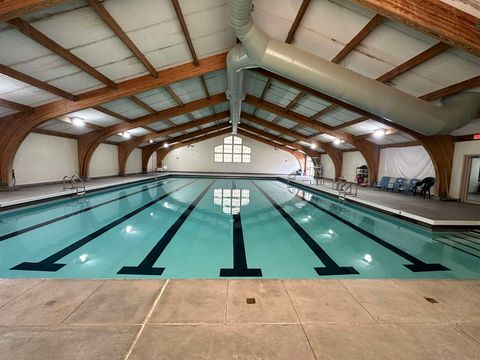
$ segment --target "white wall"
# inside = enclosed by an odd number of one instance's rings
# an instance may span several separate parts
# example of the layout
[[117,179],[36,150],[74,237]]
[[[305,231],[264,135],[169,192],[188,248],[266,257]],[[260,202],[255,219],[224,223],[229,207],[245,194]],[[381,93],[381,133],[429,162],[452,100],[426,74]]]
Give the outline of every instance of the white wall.
[[165,158],[166,165],[170,171],[222,172],[255,173],[287,174],[300,168],[298,160],[291,154],[282,150],[275,150],[274,147],[256,141],[244,136],[240,136],[243,140],[243,144],[252,148],[251,163],[247,164],[239,163],[214,163],[214,146],[223,144],[224,135],[197,143],[189,147],[181,147],[170,152]]
[[78,174],[78,163],[77,140],[66,138],[32,133],[28,135],[19,148],[15,157],[13,167],[15,171],[17,185],[38,183],[45,182],[61,181],[65,175],[69,175]]
[[115,176],[119,174],[118,161],[118,146],[114,145],[106,144],[100,144],[94,153],[90,162],[89,171],[89,177]]
[[140,149],[137,148],[132,151],[127,160],[126,167],[126,174],[139,173],[143,172],[142,171],[142,154]]
[[147,172],[156,171],[157,167],[157,153],[155,150],[150,157],[147,164]]
[[356,181],[356,168],[363,165],[367,165],[367,164],[362,154],[359,151],[343,152],[342,171],[342,176],[348,181],[352,181],[352,182]]
[[454,198],[460,198],[461,184],[462,177],[464,164],[464,159],[465,155],[480,155],[480,141],[476,141],[456,142],[455,147],[453,161],[452,174],[450,186],[450,191],[449,195]]
[[323,177],[327,179],[334,179],[335,177],[335,169],[334,164],[331,158],[328,154],[322,154],[320,160],[321,164],[323,168]]

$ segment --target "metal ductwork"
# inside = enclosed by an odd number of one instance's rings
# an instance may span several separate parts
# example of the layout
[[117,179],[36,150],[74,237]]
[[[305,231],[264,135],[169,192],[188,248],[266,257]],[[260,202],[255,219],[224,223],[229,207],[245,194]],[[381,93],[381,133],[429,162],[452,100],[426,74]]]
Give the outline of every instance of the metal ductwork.
[[228,87],[227,96],[229,100],[233,133],[235,133],[240,122],[241,104],[245,96],[243,86],[244,77],[243,70],[247,68],[261,67],[350,104],[395,123],[425,135],[447,134],[465,125],[474,119],[480,108],[480,93],[464,92],[442,99],[440,106],[415,97],[390,86],[366,77],[290,45],[270,37],[255,25],[251,16],[252,0],[231,0],[231,26],[242,44],[237,44],[227,55],[227,69]]

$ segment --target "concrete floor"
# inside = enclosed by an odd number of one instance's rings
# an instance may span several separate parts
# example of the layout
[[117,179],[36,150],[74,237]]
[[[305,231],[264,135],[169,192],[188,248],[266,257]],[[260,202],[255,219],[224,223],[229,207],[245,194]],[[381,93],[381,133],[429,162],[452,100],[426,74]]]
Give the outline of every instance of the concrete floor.
[[[63,186],[60,182],[55,184],[36,185],[25,187],[19,187],[14,191],[0,192],[0,207],[5,207],[31,201],[71,194],[76,192],[72,190],[63,191]],[[91,181],[85,182],[86,190],[98,189],[111,186],[125,184],[150,178],[156,176],[160,176],[165,175],[160,173],[152,173],[148,174],[139,174],[120,177],[121,176],[92,179]]]
[[[475,360],[480,352],[480,281],[311,280],[44,280],[0,280],[0,360],[41,359],[144,359],[289,359],[368,359]],[[255,298],[255,304],[247,304],[247,298]],[[426,298],[435,299],[435,303],[428,302]]]

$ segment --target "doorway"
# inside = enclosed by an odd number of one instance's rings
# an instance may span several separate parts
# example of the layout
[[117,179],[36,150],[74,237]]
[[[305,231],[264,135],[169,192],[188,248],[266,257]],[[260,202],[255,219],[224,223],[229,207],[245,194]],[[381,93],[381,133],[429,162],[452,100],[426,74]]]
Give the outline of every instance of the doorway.
[[463,182],[462,201],[476,204],[480,204],[480,155],[465,155],[464,165]]

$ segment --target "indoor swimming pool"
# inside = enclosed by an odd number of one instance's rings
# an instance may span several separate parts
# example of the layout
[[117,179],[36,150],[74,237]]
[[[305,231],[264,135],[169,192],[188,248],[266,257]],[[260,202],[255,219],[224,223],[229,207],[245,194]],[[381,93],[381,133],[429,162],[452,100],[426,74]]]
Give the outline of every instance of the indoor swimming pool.
[[441,278],[480,279],[480,232],[475,231],[433,233],[429,230],[356,205],[345,204],[332,197],[299,189],[279,180],[239,178],[165,177],[92,193],[82,198],[63,199],[0,212],[0,278],[244,278]]

